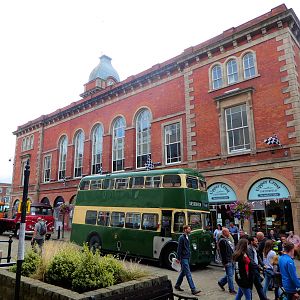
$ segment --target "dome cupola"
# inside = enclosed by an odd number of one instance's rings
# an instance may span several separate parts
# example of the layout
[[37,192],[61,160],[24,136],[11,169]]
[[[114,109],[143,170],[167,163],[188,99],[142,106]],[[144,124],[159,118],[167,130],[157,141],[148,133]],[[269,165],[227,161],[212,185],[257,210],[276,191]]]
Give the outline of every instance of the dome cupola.
[[111,77],[117,82],[121,81],[117,72],[113,67],[111,63],[111,58],[105,55],[103,55],[100,57],[100,61],[99,63],[93,70],[90,74],[89,79],[89,81],[96,80],[94,79],[99,78],[106,81],[109,77]]

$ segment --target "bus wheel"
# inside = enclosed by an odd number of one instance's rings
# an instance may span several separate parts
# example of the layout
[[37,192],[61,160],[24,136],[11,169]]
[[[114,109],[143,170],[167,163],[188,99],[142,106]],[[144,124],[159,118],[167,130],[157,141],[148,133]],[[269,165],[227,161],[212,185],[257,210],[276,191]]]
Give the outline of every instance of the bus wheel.
[[88,242],[89,249],[93,251],[94,253],[96,250],[100,250],[102,245],[101,240],[99,236],[100,235],[94,234],[89,237]]
[[171,264],[172,264],[172,260],[173,258],[177,258],[177,247],[175,246],[171,246],[166,249],[165,250],[163,256],[163,265],[168,268],[171,269],[172,269]]

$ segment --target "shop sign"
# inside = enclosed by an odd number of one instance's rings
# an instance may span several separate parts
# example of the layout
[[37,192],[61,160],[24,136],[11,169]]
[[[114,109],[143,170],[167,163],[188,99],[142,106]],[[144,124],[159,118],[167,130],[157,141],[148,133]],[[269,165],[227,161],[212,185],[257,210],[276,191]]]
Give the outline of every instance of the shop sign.
[[233,202],[237,200],[236,194],[235,193],[233,189],[228,185],[224,183],[217,183],[210,186],[207,191],[208,193],[208,198],[210,203],[213,202]]
[[278,180],[270,178],[266,178],[261,180],[260,180],[254,184],[251,188],[249,192],[249,198],[248,196],[249,201],[262,200],[283,199],[289,198],[289,192],[286,186]]

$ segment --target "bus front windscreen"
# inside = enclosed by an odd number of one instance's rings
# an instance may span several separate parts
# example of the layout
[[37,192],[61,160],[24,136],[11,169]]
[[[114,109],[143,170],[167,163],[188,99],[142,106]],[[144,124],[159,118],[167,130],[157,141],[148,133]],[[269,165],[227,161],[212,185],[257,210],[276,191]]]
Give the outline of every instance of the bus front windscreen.
[[199,212],[188,212],[188,225],[190,225],[191,229],[194,230],[199,229],[203,229],[202,220],[202,214]]

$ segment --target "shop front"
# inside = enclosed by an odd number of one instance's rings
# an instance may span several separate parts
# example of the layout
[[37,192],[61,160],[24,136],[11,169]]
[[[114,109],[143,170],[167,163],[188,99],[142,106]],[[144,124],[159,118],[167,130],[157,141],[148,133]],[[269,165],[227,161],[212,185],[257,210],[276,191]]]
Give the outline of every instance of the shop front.
[[211,215],[210,213],[211,219],[210,218],[212,230],[216,228],[217,224],[221,224],[223,226],[229,227],[229,223],[236,221],[231,214],[230,208],[230,204],[236,201],[237,197],[235,191],[227,184],[219,182],[220,183],[215,183],[208,187],[207,191],[208,193],[209,204]]
[[262,231],[267,235],[271,229],[275,230],[278,234],[282,233],[286,233],[291,230],[293,230],[293,222],[290,198],[290,193],[287,187],[281,181],[271,178],[263,178],[252,185],[248,194],[248,201],[252,203],[253,207],[253,215],[250,220],[251,230],[253,234],[258,231]]

